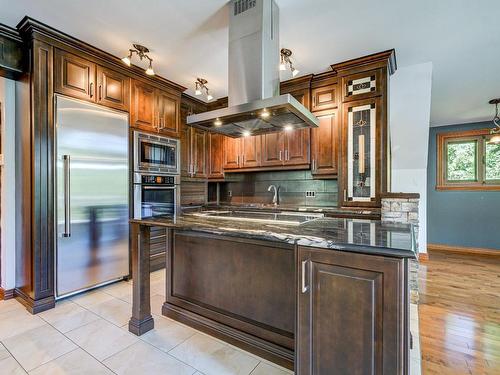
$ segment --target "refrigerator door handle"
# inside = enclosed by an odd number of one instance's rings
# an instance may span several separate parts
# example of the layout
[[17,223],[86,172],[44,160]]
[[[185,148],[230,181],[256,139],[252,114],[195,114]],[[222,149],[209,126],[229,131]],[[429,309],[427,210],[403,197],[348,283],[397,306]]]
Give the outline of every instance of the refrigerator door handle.
[[64,237],[71,237],[71,218],[70,195],[70,155],[63,155],[64,169],[64,220],[65,218],[64,225],[64,233],[61,235]]

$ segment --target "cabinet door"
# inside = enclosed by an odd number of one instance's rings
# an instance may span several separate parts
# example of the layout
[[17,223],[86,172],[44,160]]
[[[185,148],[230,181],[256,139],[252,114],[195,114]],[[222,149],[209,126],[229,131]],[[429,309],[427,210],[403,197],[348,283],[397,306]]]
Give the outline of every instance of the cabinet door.
[[274,133],[264,134],[261,136],[262,150],[262,166],[278,166],[283,165],[284,161],[284,140],[285,138],[283,132],[276,132]]
[[191,110],[189,107],[182,104],[180,110],[180,154],[181,162],[180,160],[181,177],[190,177],[192,172],[191,155],[191,132],[192,128],[186,125],[186,119]]
[[405,260],[377,256],[299,247],[297,274],[298,301],[296,343],[296,374],[301,375],[326,374],[366,374],[377,375],[390,374],[401,375],[407,373],[405,361],[408,353],[408,338],[409,334],[404,315],[407,314],[405,280]]
[[225,136],[224,139],[224,169],[236,169],[240,168],[240,138],[233,138]]
[[338,172],[338,157],[339,135],[337,110],[332,110],[325,114],[317,115],[318,119],[320,123],[318,128],[311,129],[312,138],[311,145],[311,170],[313,175],[322,176],[335,176]]
[[132,96],[131,119],[132,126],[141,129],[151,131],[157,131],[158,127],[158,117],[156,113],[157,110],[155,106],[155,89],[147,84],[134,80],[132,86]]
[[199,129],[193,128],[192,131],[192,155],[193,171],[194,177],[203,178],[207,178],[206,148],[207,150],[207,132]]
[[157,107],[157,111],[159,114],[159,128],[160,132],[166,135],[177,137],[179,136],[179,111],[180,101],[178,97],[169,93],[163,91],[157,90],[156,93]]
[[106,68],[99,66],[97,68],[97,80],[98,84],[97,95],[97,103],[120,110],[129,111],[130,91],[130,78],[122,74]]
[[95,101],[95,85],[96,65],[89,61],[61,50],[56,49],[55,54],[54,88],[56,92],[80,99]]
[[349,75],[342,78],[343,101],[358,100],[378,96],[380,96],[384,90],[385,79],[382,77],[386,75],[382,73],[382,69],[373,70]]
[[284,165],[296,165],[309,164],[310,129],[299,129],[297,130],[285,131],[285,152],[284,154],[285,158]]
[[257,167],[261,165],[260,159],[261,147],[261,136],[250,136],[246,137],[241,137],[241,166],[245,168],[250,168]]
[[222,178],[224,177],[223,170],[223,156],[224,136],[220,134],[214,133],[208,133],[208,157],[207,155],[208,162],[208,178],[215,179]]
[[316,111],[335,108],[337,107],[337,84],[332,84],[334,85],[330,85],[312,89],[311,93],[312,97],[312,105],[311,110]]
[[376,207],[380,205],[380,193],[382,189],[382,172],[386,167],[381,153],[386,149],[382,144],[383,136],[385,132],[382,122],[383,111],[380,97],[343,103],[342,150],[341,154],[342,162],[342,182],[343,194],[338,198],[342,206],[360,206]]

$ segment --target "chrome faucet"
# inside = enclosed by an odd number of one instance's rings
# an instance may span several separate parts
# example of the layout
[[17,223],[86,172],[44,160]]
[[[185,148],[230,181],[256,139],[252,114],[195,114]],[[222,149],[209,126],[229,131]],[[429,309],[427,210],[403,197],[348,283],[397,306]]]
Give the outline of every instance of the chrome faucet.
[[274,193],[272,202],[276,207],[279,203],[279,193],[280,187],[273,184],[268,187],[268,191],[270,192],[274,190]]

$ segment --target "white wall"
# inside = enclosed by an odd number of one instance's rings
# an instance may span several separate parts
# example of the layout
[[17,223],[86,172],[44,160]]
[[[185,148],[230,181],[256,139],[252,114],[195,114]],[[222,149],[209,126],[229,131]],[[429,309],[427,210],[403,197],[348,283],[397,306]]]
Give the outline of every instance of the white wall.
[[1,117],[1,147],[4,159],[1,168],[1,196],[0,207],[1,213],[0,220],[1,236],[0,234],[1,248],[1,287],[5,290],[15,288],[15,81],[0,77],[0,87]]
[[432,62],[399,68],[390,80],[390,125],[392,156],[392,184],[391,188],[393,192],[420,193],[419,213],[419,252],[427,252],[427,221],[426,217],[427,195],[427,166],[430,118],[432,75]]

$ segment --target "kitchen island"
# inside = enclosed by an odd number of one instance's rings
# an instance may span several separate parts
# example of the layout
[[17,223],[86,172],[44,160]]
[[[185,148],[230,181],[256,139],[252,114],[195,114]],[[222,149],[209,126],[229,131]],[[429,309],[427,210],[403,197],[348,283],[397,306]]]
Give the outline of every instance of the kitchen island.
[[162,309],[163,314],[289,368],[294,368],[297,374],[327,373],[355,374],[407,374],[409,343],[408,259],[415,258],[414,228],[410,225],[385,223],[377,220],[331,218],[303,215],[276,215],[276,219],[259,220],[229,219],[222,214],[208,215],[201,213],[168,218],[131,220],[133,292],[133,313],[128,330],[139,335],[155,327],[150,311],[149,272],[149,233],[152,226],[166,227],[168,232],[166,299]]

